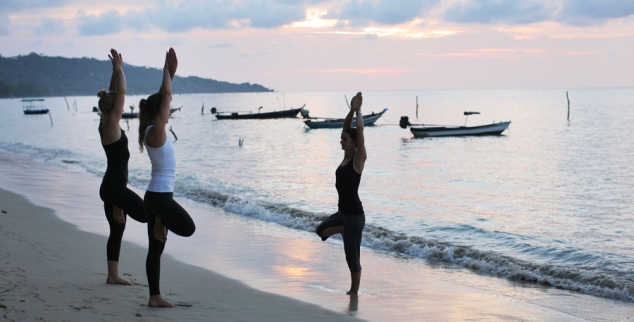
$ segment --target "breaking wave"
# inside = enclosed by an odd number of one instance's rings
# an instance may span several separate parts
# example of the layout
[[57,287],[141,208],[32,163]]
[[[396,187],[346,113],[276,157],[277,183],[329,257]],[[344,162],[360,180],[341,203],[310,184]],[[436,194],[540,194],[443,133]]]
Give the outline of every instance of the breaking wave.
[[[395,255],[451,263],[477,272],[510,279],[516,281],[529,282],[602,297],[630,301],[634,301],[634,277],[627,272],[608,269],[610,263],[603,263],[601,269],[590,265],[582,266],[574,265],[568,266],[543,263],[535,263],[488,251],[482,251],[467,245],[458,245],[417,236],[410,236],[376,225],[366,224],[363,239],[363,246],[371,249],[384,251]],[[286,227],[310,232],[314,232],[319,223],[330,215],[315,213],[284,206],[229,195],[200,188],[181,186],[176,189],[183,196],[193,200],[209,204],[240,215],[276,223]],[[576,254],[580,257],[592,255]]]
[[[609,260],[610,256],[603,256],[578,250],[550,248],[545,249],[509,238],[508,243],[515,243],[514,249],[521,253],[535,252],[562,259],[561,261],[546,260],[541,264],[490,251],[480,250],[473,246],[459,244],[396,232],[378,225],[366,224],[364,232],[363,246],[375,250],[383,251],[396,256],[443,262],[457,265],[476,272],[513,280],[538,284],[608,298],[634,302],[634,275]],[[207,184],[200,178],[184,175],[177,178],[176,189],[177,195],[214,206],[236,214],[278,224],[289,228],[306,231],[312,233],[320,222],[331,214],[310,212],[270,202],[261,201],[261,192],[235,189],[223,183]],[[99,165],[88,157],[75,154],[69,150],[40,148],[19,144],[0,144],[0,148],[10,152],[26,154],[62,167],[70,165],[80,166],[96,176],[103,176],[103,164]],[[447,230],[457,234],[493,234],[478,228],[458,226],[431,227],[436,231]],[[130,184],[142,189],[147,185],[146,171],[130,170]],[[260,198],[252,198],[259,194]]]

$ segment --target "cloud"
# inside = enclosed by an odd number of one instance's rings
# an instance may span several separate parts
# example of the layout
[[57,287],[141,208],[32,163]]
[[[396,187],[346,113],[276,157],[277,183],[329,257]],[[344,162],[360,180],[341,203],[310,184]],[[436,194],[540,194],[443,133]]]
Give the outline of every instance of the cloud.
[[122,30],[122,19],[118,12],[114,10],[110,10],[106,12],[98,15],[86,15],[82,10],[78,14],[79,23],[78,30],[80,35],[85,36],[101,35],[116,34]]
[[[159,1],[155,5],[139,10],[131,10],[120,13],[118,17],[112,11],[91,16],[77,15],[81,22],[80,27],[80,35],[99,35],[119,32],[124,26],[140,31],[156,27],[169,32],[186,32],[195,28],[212,29],[225,29],[252,28],[271,29],[307,20],[307,10],[316,5],[329,8],[333,17],[346,20],[353,25],[369,25],[374,24],[393,25],[411,21],[424,14],[442,0],[353,0],[346,2],[341,10],[337,11],[331,7],[338,3],[331,0],[262,0],[237,1],[230,0],[185,0],[181,1]],[[99,31],[95,28],[103,27],[104,19],[112,18],[114,26],[108,30]]]
[[217,0],[210,1],[198,0],[187,0],[176,3],[162,1],[161,5],[141,10],[133,10],[125,13],[125,19],[127,26],[138,30],[142,30],[152,27],[157,27],[169,32],[185,32],[196,28],[213,29],[251,27],[268,29],[280,27],[305,18],[305,4],[312,1],[292,1],[288,0],[270,1],[261,0],[245,1]]
[[605,23],[608,19],[623,18],[634,14],[634,1],[628,0],[565,0],[561,10],[557,16],[557,20],[569,25],[580,26],[585,26],[601,24]]
[[250,26],[257,28],[274,28],[289,24],[296,21],[302,21],[305,17],[305,8],[302,6],[286,6],[282,4],[274,3],[262,2],[253,6],[249,6],[242,11],[247,15],[251,21]]
[[0,4],[0,35],[9,35],[10,33],[11,22],[10,15],[12,13],[16,13],[21,12],[27,10],[32,10],[42,8],[61,7],[65,2],[65,0],[3,0]]
[[394,25],[408,22],[425,15],[429,10],[440,2],[439,0],[351,0],[345,4],[341,10],[328,14],[327,17],[348,20],[352,26],[366,26],[374,23],[384,25]]
[[42,17],[41,24],[34,28],[34,32],[39,35],[48,34],[63,34],[65,30],[65,24],[63,19],[56,19],[49,17]]
[[44,8],[59,7],[63,5],[68,1],[64,0],[3,0],[0,8],[0,12],[19,12],[25,10],[31,10],[40,8]]
[[229,43],[217,43],[219,44],[214,44],[207,47],[207,48],[214,49],[218,49],[231,48],[235,47],[235,44]]
[[482,48],[468,51],[458,52],[436,53],[420,53],[417,55],[421,56],[439,58],[456,58],[454,57],[463,58],[486,59],[499,59],[516,61],[521,59],[532,58],[538,58],[549,52],[547,50],[539,48]]
[[376,75],[396,75],[408,72],[412,70],[411,68],[402,68],[398,69],[390,68],[366,68],[364,69],[325,69],[303,70],[295,70],[279,71],[282,73],[308,73],[325,74],[329,74],[333,73],[338,74],[344,73],[349,74]]
[[469,23],[492,24],[498,23],[513,24],[527,24],[545,21],[550,19],[554,8],[538,1],[532,0],[524,0],[520,1],[514,0],[476,0],[465,2],[458,2],[450,6],[444,13],[444,19],[448,21],[460,23]]
[[380,37],[376,34],[365,34],[361,37],[357,38],[353,38],[352,40],[373,41],[378,40]]
[[10,20],[8,15],[0,13],[0,36],[7,35],[9,34]]
[[261,51],[257,52],[252,52],[244,53],[240,54],[240,57],[248,58],[249,57],[258,57],[267,56],[271,55],[271,52],[267,51]]

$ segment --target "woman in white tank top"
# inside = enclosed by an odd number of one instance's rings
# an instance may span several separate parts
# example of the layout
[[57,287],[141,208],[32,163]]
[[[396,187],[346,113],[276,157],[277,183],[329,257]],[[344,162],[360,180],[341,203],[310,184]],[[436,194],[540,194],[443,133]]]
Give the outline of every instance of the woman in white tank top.
[[162,84],[159,92],[151,95],[146,99],[140,100],[139,127],[139,142],[140,150],[146,149],[152,165],[151,179],[144,197],[144,202],[148,212],[148,230],[149,246],[146,264],[146,270],[150,292],[149,307],[175,307],[161,297],[159,286],[160,270],[160,259],[166,243],[168,230],[180,236],[187,237],[191,236],[195,230],[195,224],[190,216],[173,198],[176,164],[173,144],[167,137],[165,128],[170,114],[170,106],[172,95],[172,79],[177,69],[178,61],[174,49],[170,48],[166,55]]

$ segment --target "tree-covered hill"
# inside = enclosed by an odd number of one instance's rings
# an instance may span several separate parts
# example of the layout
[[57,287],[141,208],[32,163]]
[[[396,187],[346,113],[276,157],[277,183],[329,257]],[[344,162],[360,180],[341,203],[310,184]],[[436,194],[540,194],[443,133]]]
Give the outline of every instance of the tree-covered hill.
[[[41,56],[34,53],[25,56],[7,57],[0,56],[0,98],[48,96],[76,96],[95,95],[99,89],[106,89],[109,85],[112,69],[110,60],[98,60],[91,58],[70,58]],[[175,75],[173,82],[174,94],[197,93],[261,92],[267,92],[274,91],[258,84],[243,83],[238,84],[197,77],[182,77]],[[133,66],[125,64],[124,69],[127,81],[127,93],[131,95],[149,94],[157,91],[160,86],[162,74],[162,69]]]

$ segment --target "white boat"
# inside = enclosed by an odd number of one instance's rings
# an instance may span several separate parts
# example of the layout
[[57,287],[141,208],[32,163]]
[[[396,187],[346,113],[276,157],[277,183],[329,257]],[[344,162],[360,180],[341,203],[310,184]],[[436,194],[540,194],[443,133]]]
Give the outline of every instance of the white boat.
[[[309,117],[305,114],[304,117],[309,119],[303,122],[311,129],[324,128],[343,128],[343,126],[345,119],[337,118],[331,118]],[[372,112],[371,114],[363,115],[364,126],[370,126],[374,124],[387,110],[385,107],[381,112],[377,113]],[[353,118],[351,126],[354,127],[356,126],[356,118]]]
[[[409,123],[409,120],[407,116],[401,116],[400,125],[403,129],[409,127],[411,132],[415,137],[436,137],[459,136],[475,136],[500,135],[508,128],[512,121],[499,122],[495,122],[491,124],[475,126],[466,126],[466,120],[464,126],[444,126],[436,125],[414,124]],[[464,112],[464,115],[468,116],[474,114],[479,114],[479,112]]]

